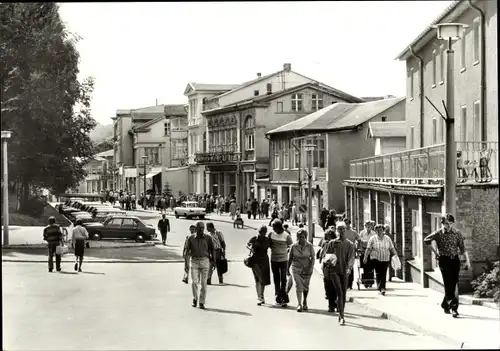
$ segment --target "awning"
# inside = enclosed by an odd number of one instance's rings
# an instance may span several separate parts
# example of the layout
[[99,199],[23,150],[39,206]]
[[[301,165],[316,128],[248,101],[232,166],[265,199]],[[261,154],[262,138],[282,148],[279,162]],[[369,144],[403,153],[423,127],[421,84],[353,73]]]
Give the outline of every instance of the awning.
[[149,173],[146,176],[147,179],[151,178],[160,173],[162,172],[160,171],[153,171]]
[[124,174],[125,178],[135,178],[137,175],[137,169],[135,168],[125,168],[124,170]]

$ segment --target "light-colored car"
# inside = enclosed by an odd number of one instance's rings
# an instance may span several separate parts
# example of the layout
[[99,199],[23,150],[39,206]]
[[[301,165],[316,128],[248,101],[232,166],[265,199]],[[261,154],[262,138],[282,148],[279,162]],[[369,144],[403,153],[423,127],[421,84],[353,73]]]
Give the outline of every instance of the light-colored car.
[[181,216],[185,216],[188,220],[189,219],[193,217],[197,217],[201,219],[204,219],[206,215],[206,209],[198,206],[198,203],[193,201],[186,201],[181,203],[181,206],[177,207],[174,208],[174,213],[177,219]]

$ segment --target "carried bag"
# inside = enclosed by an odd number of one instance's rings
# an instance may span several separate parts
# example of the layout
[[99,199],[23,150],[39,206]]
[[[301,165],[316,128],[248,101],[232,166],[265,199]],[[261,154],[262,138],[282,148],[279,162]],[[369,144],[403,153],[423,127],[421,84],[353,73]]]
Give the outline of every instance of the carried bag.
[[253,244],[249,254],[243,261],[245,266],[252,268],[254,261],[254,254],[253,249],[255,245],[256,244]]
[[225,257],[218,261],[217,262],[218,273],[222,275],[223,274],[227,273],[228,269],[228,263],[226,258]]
[[399,257],[397,255],[393,255],[391,259],[391,264],[392,268],[396,271],[401,269],[401,263]]
[[293,286],[293,279],[292,275],[290,275],[287,277],[286,288],[286,294],[288,295],[291,290]]
[[68,253],[69,251],[68,245],[67,247],[65,244],[66,243],[60,242],[62,243],[58,246],[56,246],[56,254],[59,255],[64,255]]

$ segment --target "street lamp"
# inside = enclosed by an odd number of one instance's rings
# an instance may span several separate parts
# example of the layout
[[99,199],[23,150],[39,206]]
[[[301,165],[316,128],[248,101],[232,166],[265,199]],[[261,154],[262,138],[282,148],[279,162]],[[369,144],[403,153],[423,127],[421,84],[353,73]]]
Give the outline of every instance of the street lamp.
[[10,131],[1,131],[1,135],[3,150],[2,159],[3,157],[3,237],[4,245],[9,245],[9,229],[8,225],[9,221],[8,181],[8,162],[7,143],[13,133]]
[[144,174],[143,183],[143,191],[144,197],[143,201],[145,205],[144,206],[145,208],[146,198],[146,169],[147,161],[148,157],[146,156],[142,156],[143,166],[143,176]]
[[458,23],[444,23],[431,26],[437,29],[437,39],[448,41],[448,46],[446,51],[447,57],[446,86],[446,99],[445,110],[446,116],[445,120],[446,128],[446,135],[445,158],[446,162],[445,171],[445,196],[446,212],[451,213],[454,217],[456,213],[456,173],[457,157],[454,130],[455,126],[454,111],[454,83],[453,79],[454,61],[454,52],[452,49],[452,40],[462,39],[464,30],[469,26]]
[[308,239],[310,243],[313,243],[314,233],[313,234],[314,226],[312,219],[312,168],[313,158],[312,153],[316,148],[316,144],[306,144],[303,146],[308,156],[308,203],[307,207],[308,215]]

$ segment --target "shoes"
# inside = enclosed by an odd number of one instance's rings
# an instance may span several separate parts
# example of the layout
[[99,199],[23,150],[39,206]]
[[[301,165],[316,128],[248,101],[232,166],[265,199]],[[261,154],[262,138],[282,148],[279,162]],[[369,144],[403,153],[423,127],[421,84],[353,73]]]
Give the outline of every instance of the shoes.
[[339,324],[341,325],[345,325],[345,319],[343,317],[339,317]]
[[285,308],[286,306],[287,308],[287,303],[281,303],[281,307]]
[[79,264],[75,263],[74,268],[75,272],[76,271],[78,270],[78,265]]
[[452,311],[452,316],[455,318],[457,318],[459,315],[458,311],[456,309]]
[[260,306],[266,303],[265,302],[263,299],[262,299],[258,299],[257,305]]
[[183,282],[186,284],[188,284],[188,278],[183,278],[182,281]]
[[212,285],[211,282],[211,280],[208,280],[207,283],[207,285]]
[[445,314],[451,314],[450,309],[444,308],[446,309],[443,309]]
[[308,307],[307,304],[304,303],[303,306],[303,311],[308,311]]
[[298,305],[297,308],[297,312],[302,312],[303,311],[303,307],[300,305]]
[[82,269],[80,268],[79,267],[78,272],[82,272]]
[[381,293],[384,297],[386,294],[386,292],[384,288],[381,292]]
[[52,272],[53,272],[53,269],[50,269],[47,271]]
[[60,268],[55,269],[59,272],[63,269]]
[[197,300],[193,299],[192,303],[192,307],[197,307]]
[[205,308],[204,304],[200,303],[199,308],[201,309],[205,309]]
[[223,284],[223,278],[221,275],[219,278],[219,284]]

